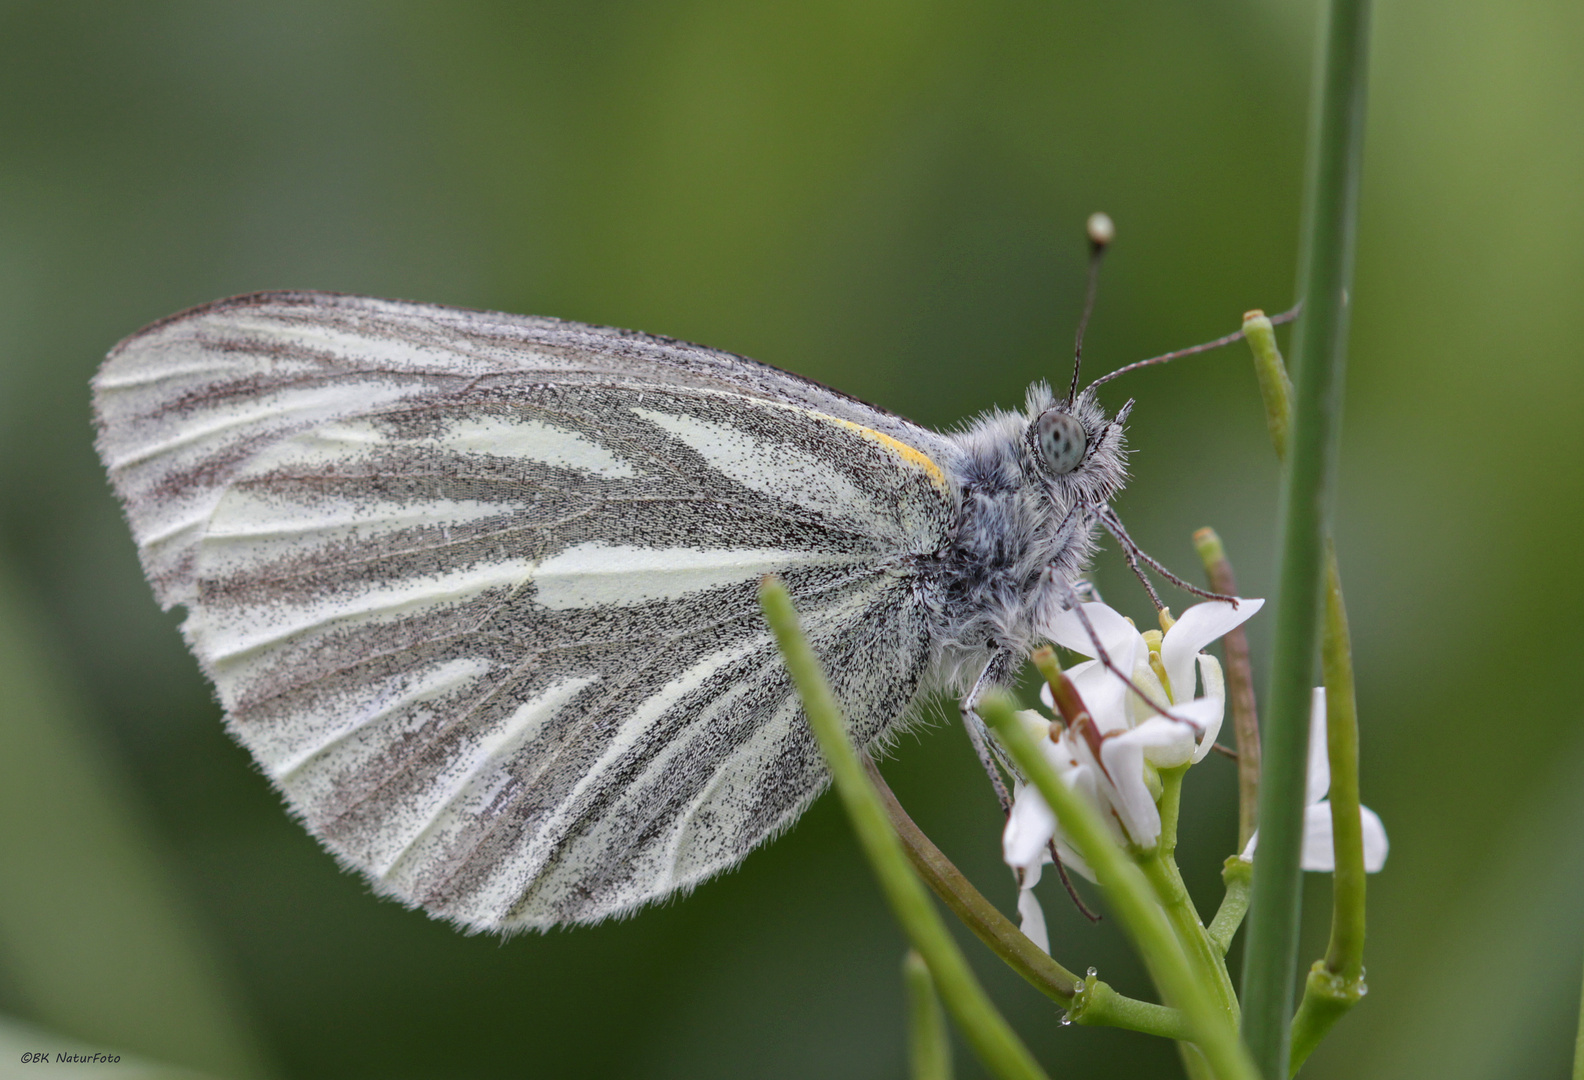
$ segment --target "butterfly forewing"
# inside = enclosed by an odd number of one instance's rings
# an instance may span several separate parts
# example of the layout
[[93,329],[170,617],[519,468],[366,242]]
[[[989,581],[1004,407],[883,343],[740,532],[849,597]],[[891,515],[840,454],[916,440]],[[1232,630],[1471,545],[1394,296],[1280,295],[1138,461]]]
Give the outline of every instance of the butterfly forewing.
[[945,452],[938,436],[816,385],[742,359],[668,341],[557,322],[299,293],[229,302],[160,324],[117,349],[95,387],[105,454],[161,600],[189,605],[185,634],[218,688],[231,727],[318,836],[387,892],[473,927],[495,928],[599,920],[721,871],[792,819],[822,787],[825,773],[755,603],[759,579],[775,572],[789,585],[862,743],[882,737],[916,698],[930,653],[924,608],[909,566],[943,546],[953,497],[932,455]]

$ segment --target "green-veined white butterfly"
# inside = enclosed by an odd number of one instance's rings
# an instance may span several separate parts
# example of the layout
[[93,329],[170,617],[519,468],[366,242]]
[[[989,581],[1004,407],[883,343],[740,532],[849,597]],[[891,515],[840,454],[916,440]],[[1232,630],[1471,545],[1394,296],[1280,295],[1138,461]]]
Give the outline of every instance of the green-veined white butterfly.
[[314,834],[384,893],[476,930],[594,922],[699,883],[790,824],[823,788],[827,775],[756,601],[759,580],[772,571],[786,581],[861,746],[883,743],[932,687],[965,691],[966,716],[979,689],[1009,680],[1073,590],[1125,475],[1124,416],[1108,418],[1089,391],[1062,398],[1037,383],[1021,412],[990,411],[956,434],[937,433],[813,382],[744,358],[664,338],[552,320],[317,293],[270,293],[229,299],[158,322],[116,346],[93,383],[100,447],[160,604],[186,606],[185,637],[217,689],[229,726]]

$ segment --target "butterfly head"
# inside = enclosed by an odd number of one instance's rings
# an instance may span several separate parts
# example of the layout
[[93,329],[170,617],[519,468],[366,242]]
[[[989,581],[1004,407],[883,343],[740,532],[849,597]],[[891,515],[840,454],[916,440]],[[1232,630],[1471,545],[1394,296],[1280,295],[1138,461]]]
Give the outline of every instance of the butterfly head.
[[1058,505],[1070,506],[1077,502],[1103,505],[1121,488],[1126,478],[1125,420],[1132,407],[1131,400],[1113,417],[1108,417],[1093,395],[1084,392],[1071,402],[1055,397],[1044,383],[1031,386],[1026,407],[1027,425],[1024,436],[1026,473],[1042,482]]

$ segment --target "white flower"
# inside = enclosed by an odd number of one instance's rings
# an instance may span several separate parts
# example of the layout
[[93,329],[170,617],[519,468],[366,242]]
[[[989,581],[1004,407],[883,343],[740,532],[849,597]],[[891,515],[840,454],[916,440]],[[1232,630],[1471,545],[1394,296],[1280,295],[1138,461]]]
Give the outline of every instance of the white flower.
[[[1312,693],[1303,844],[1300,863],[1304,871],[1333,872],[1335,867],[1331,803],[1323,800],[1329,788],[1330,774],[1327,747],[1326,696],[1324,687],[1315,687]],[[1364,864],[1367,874],[1382,870],[1390,847],[1382,821],[1375,812],[1361,805],[1360,812],[1363,836]],[[1258,838],[1257,830],[1240,856],[1245,862],[1252,862]]]
[[[1151,790],[1152,769],[1170,768],[1198,761],[1210,752],[1225,714],[1225,683],[1219,663],[1202,649],[1261,610],[1263,600],[1251,599],[1239,602],[1213,601],[1192,606],[1163,633],[1142,634],[1125,617],[1101,603],[1082,605],[1094,637],[1074,610],[1063,611],[1049,627],[1050,640],[1084,656],[1096,656],[1095,637],[1116,669],[1128,673],[1132,683],[1150,699],[1147,703],[1098,659],[1078,664],[1067,672],[1101,733],[1099,781],[1112,808],[1135,846],[1148,849],[1158,841],[1160,824],[1155,792]],[[1203,681],[1204,696],[1194,696],[1199,681]],[[1048,686],[1043,695],[1050,703]]]
[[[1014,868],[1037,871],[1042,864],[1050,861],[1047,845],[1054,839],[1063,864],[1072,867],[1092,882],[1093,873],[1058,828],[1055,814],[1035,788],[1019,780],[1014,784],[1014,804],[1003,835],[1004,860]],[[1098,771],[1084,741],[1064,730],[1053,740],[1051,723],[1035,710],[1023,710],[1016,715],[1028,730],[1061,780],[1097,805],[1106,806],[1097,781]]]
[[1024,871],[1018,898],[1018,908],[1021,932],[1042,951],[1049,955],[1050,951],[1048,931],[1042,909],[1032,890],[1039,883],[1042,868],[1036,864],[1033,868]]
[[[1224,715],[1225,689],[1219,662],[1201,650],[1257,613],[1263,606],[1262,599],[1245,599],[1235,605],[1224,601],[1205,602],[1188,608],[1159,638],[1153,651],[1149,639],[1127,619],[1102,603],[1082,604],[1083,612],[1111,661],[1157,704],[1193,722],[1199,732],[1192,760],[1199,761],[1209,752]],[[1160,714],[1096,659],[1076,665],[1066,672],[1104,732],[1135,727]],[[1059,614],[1047,630],[1051,641],[1083,656],[1097,656],[1094,640],[1076,611],[1068,609]],[[1204,697],[1195,698],[1196,673],[1204,683]],[[1191,709],[1181,708],[1197,701],[1206,703]],[[1159,668],[1150,659],[1154,650]]]
[[[1048,954],[1048,937],[1043,912],[1033,891],[1040,879],[1043,864],[1050,861],[1049,850],[1053,840],[1063,864],[1093,882],[1095,874],[1074,850],[1058,826],[1056,817],[1037,790],[1019,780],[1014,785],[1014,804],[1002,837],[1005,861],[1020,872],[1019,910],[1022,933]],[[1034,710],[1021,710],[1017,715],[1062,781],[1098,805],[1105,805],[1096,780],[1098,772],[1081,739],[1073,739],[1070,731],[1063,731],[1053,740],[1051,722]],[[1114,818],[1105,816],[1115,829]]]
[[[1220,601],[1191,606],[1163,635],[1155,630],[1147,637],[1116,611],[1096,602],[1082,607],[1109,659],[1159,708],[1145,702],[1098,659],[1079,664],[1067,671],[1098,731],[1099,761],[1084,734],[1057,727],[1033,710],[1018,713],[1060,779],[1100,808],[1117,841],[1147,848],[1159,841],[1158,770],[1200,760],[1209,752],[1224,718],[1225,690],[1220,664],[1200,650],[1256,613],[1264,602],[1256,599],[1233,604]],[[1004,861],[1022,872],[1019,908],[1025,934],[1044,948],[1046,937],[1042,912],[1032,893],[1053,842],[1063,864],[1093,882],[1093,871],[1072,848],[1055,816],[1037,790],[1018,781],[1003,838]],[[1066,610],[1048,628],[1049,639],[1087,657],[1096,655],[1095,642],[1075,612]],[[1048,686],[1042,694],[1047,705],[1054,707]],[[1198,681],[1204,682],[1204,696],[1194,697]],[[1167,709],[1175,719],[1160,715]]]

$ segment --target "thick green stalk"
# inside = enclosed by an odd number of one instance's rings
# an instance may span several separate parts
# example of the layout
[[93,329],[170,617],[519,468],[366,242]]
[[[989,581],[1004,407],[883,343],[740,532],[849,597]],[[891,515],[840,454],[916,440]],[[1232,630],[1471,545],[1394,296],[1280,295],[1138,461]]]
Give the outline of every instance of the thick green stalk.
[[847,727],[817,659],[800,629],[789,593],[777,579],[767,577],[761,587],[760,600],[853,828],[899,923],[923,959],[948,1010],[987,1069],[998,1077],[1046,1080],[1046,1075],[1021,1040],[994,1007],[951,936],[911,866],[847,734]]
[[1003,695],[993,694],[981,703],[981,712],[1026,777],[1038,789],[1081,854],[1094,869],[1111,906],[1134,943],[1162,994],[1187,1017],[1194,1040],[1219,1080],[1255,1080],[1258,1075],[1224,1010],[1218,1006],[1216,989],[1192,966],[1141,870],[1112,839],[1097,811],[1062,781],[1016,717],[1012,703]]
[[1264,1076],[1275,1079],[1287,1072],[1300,905],[1300,853],[1305,782],[1309,697],[1314,678],[1321,595],[1323,551],[1337,451],[1364,118],[1369,0],[1331,0],[1317,74],[1302,237],[1300,296],[1303,308],[1294,339],[1295,396],[1289,450],[1281,493],[1278,595],[1260,791],[1260,847],[1254,870],[1243,984],[1244,1036]]
[[908,1047],[911,1080],[952,1080],[953,1071],[950,1042],[940,1004],[927,964],[916,950],[910,949],[904,958],[903,973],[908,1001],[909,1024]]

